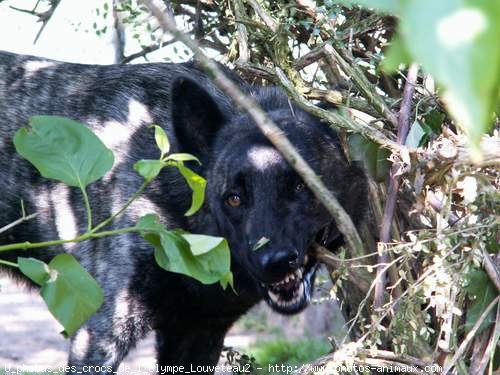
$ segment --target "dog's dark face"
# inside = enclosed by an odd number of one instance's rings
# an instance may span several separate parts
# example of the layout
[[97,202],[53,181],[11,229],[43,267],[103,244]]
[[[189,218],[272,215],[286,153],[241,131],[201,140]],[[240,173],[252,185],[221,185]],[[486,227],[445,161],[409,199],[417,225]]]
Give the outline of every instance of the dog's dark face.
[[[230,115],[224,114],[219,110],[220,106],[200,87],[190,80],[181,79],[174,86],[173,122],[179,138],[188,151],[201,156],[205,164],[203,171],[208,180],[206,202],[220,234],[229,240],[233,260],[250,274],[267,302],[275,310],[284,314],[294,314],[306,307],[312,296],[317,261],[307,253],[314,241],[327,245],[339,239],[340,235],[330,215],[309,190],[291,166],[258,130],[246,114],[234,113]],[[361,217],[362,207],[366,199],[366,181],[361,171],[347,165],[342,155],[336,136],[327,126],[308,114],[290,105],[286,97],[277,89],[261,89],[255,91],[254,96],[260,104],[329,188],[335,192],[355,221]],[[196,106],[183,100],[185,96],[196,97]],[[190,138],[187,129],[195,134]]]

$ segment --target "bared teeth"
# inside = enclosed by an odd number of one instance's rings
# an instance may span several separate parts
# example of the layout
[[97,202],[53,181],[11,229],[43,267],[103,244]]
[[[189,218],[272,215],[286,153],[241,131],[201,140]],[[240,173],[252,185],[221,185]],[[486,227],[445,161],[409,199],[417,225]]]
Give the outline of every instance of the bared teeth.
[[292,282],[298,281],[303,279],[304,272],[304,268],[299,268],[293,273],[286,275],[284,279],[276,283],[271,284],[271,286],[276,287],[282,286]]
[[280,296],[271,292],[268,293],[268,294],[272,301],[276,303],[279,303],[280,301]]
[[301,297],[304,293],[304,283],[300,283],[299,289],[297,295]]
[[296,275],[298,279],[302,279],[303,275],[303,273],[302,268],[300,268],[296,271]]
[[291,308],[305,302],[309,301],[311,292],[308,281],[309,273],[306,273],[306,268],[302,267],[287,275],[280,281],[276,283],[267,285],[268,297],[269,298],[268,302],[285,309]]

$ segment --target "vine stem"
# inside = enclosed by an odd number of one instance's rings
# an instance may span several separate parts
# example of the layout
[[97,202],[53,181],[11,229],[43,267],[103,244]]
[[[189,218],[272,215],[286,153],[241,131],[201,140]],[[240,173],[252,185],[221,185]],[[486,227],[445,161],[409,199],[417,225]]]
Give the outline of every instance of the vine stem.
[[134,226],[134,227],[123,228],[115,230],[105,231],[100,232],[96,233],[92,232],[88,232],[84,234],[68,240],[53,240],[35,243],[32,243],[28,241],[24,242],[16,243],[0,246],[0,252],[15,250],[24,250],[52,246],[59,245],[67,243],[76,243],[95,238],[100,238],[108,236],[123,234],[133,232],[139,232],[138,228]]
[[90,204],[89,200],[88,195],[85,188],[81,186],[80,185],[81,192],[82,190],[83,198],[87,214],[87,231],[90,232],[92,231],[92,213]]
[[19,268],[18,264],[4,260],[0,260],[0,264],[1,264],[12,267]]
[[149,184],[151,182],[149,181],[144,181],[142,185],[140,187],[129,199],[125,204],[125,205],[121,207],[119,211],[118,211],[114,214],[100,223],[95,227],[91,230],[88,232],[92,233],[96,233],[95,232],[111,223],[114,219],[123,213],[137,197],[141,195]]

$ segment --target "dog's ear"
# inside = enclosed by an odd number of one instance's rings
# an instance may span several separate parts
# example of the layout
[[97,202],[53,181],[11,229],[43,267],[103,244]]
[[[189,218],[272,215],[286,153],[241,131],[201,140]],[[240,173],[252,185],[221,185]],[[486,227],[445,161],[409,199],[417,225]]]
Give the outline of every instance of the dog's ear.
[[173,127],[181,148],[180,152],[185,152],[190,153],[202,159],[208,152],[215,136],[220,127],[226,122],[226,117],[220,108],[216,101],[208,91],[198,83],[184,76],[180,76],[174,80],[171,90],[171,115]]

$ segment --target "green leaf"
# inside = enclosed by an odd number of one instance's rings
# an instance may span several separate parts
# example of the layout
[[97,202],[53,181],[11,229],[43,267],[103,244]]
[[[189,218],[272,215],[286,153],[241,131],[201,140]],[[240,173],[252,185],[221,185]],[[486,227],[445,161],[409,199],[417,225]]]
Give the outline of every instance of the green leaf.
[[140,160],[134,164],[134,168],[146,181],[150,181],[158,176],[161,171],[166,165],[163,161],[159,160]]
[[47,305],[49,310],[52,314],[61,324],[64,328],[63,334],[67,337],[73,335],[99,308],[102,304],[103,300],[103,293],[100,287],[93,277],[80,265],[72,255],[68,254],[60,254],[53,258],[48,265],[42,262],[32,258],[18,258],[18,263],[23,273],[39,284],[41,285],[40,293]]
[[152,125],[152,126],[155,130],[155,140],[157,145],[160,150],[161,154],[161,158],[170,151],[170,144],[167,136],[164,130],[160,126],[156,125]]
[[[354,1],[344,0],[340,3],[349,4],[355,3],[398,15],[400,19],[398,37],[402,39],[405,47],[414,61],[421,63],[425,71],[431,74],[438,83],[444,87],[443,97],[449,111],[459,125],[467,134],[472,153],[476,159],[480,159],[479,143],[483,134],[493,127],[493,113],[498,107],[500,96],[500,49],[497,44],[500,39],[500,1],[474,0],[361,0]],[[391,58],[393,67],[395,58]],[[395,55],[402,55],[398,50]]]
[[211,251],[221,245],[221,243],[226,240],[221,237],[217,237],[205,235],[196,234],[182,233],[181,236],[189,243],[192,254],[196,256],[202,255],[207,253]]
[[84,125],[69,119],[55,116],[35,116],[30,119],[30,128],[22,128],[17,131],[14,138],[14,142],[17,152],[33,164],[44,177],[61,181],[70,186],[84,188],[92,182],[102,177],[112,168],[114,160],[112,152],[103,144],[95,134]]
[[377,182],[384,182],[389,173],[390,165],[388,159],[390,155],[389,151],[380,147],[375,143],[365,138],[359,134],[351,134],[348,139],[350,159],[354,161],[362,162],[365,168]]
[[422,63],[426,71],[445,87],[444,98],[452,115],[467,133],[475,154],[478,155],[478,147],[481,136],[493,125],[492,114],[498,101],[500,90],[500,50],[497,46],[500,38],[500,23],[498,19],[500,12],[500,2],[479,0],[408,0],[402,9],[400,26],[407,47],[414,59]]
[[150,214],[141,218],[136,226],[145,240],[152,244],[155,250],[155,258],[159,266],[168,271],[183,274],[192,277],[204,284],[211,284],[219,281],[224,288],[228,283],[232,286],[232,277],[230,269],[230,252],[226,239],[204,235],[198,235],[185,233],[178,231],[170,231],[160,224],[157,215]]
[[42,286],[50,276],[49,271],[50,271],[46,263],[34,258],[30,258],[18,257],[17,262],[22,273],[39,285]]
[[163,229],[165,227],[159,222],[159,218],[158,215],[154,214],[147,214],[141,217],[140,217],[136,226],[139,231],[148,231],[155,232]]
[[189,244],[191,249],[191,253],[195,256],[196,261],[204,271],[205,275],[199,274],[197,279],[206,284],[222,280],[229,281],[232,277],[228,277],[228,273],[230,273],[230,250],[226,239],[218,237],[213,237],[204,235],[186,234],[181,235]]
[[199,159],[195,156],[187,153],[173,153],[175,154],[168,155],[167,158],[165,158],[166,161],[170,160],[175,161],[182,161],[180,162],[189,161],[195,161],[199,164],[201,165],[201,163]]
[[426,133],[423,128],[417,120],[415,120],[411,127],[406,140],[405,145],[410,146],[408,147],[416,148],[420,146],[423,139],[426,134]]
[[256,251],[260,249],[265,246],[269,241],[270,243],[270,239],[266,237],[261,237],[253,247],[252,250],[255,251]]
[[231,286],[231,287],[236,294],[236,290],[234,288],[234,280],[232,272],[229,272],[221,278],[219,282],[219,283],[224,290],[226,290],[228,285]]
[[440,134],[441,130],[441,127],[444,121],[446,116],[442,113],[435,109],[431,110],[428,114],[424,116],[424,123],[428,126],[429,126],[433,133],[438,134]]
[[[466,321],[465,325],[466,331],[470,330],[478,320],[481,315],[492,301],[497,297],[498,293],[494,285],[488,276],[483,270],[475,269],[466,276],[467,286],[464,288],[471,301],[467,310]],[[477,334],[478,334],[491,324],[494,324],[494,311],[491,311],[479,328]]]
[[178,162],[177,166],[180,172],[193,192],[192,197],[192,201],[191,206],[184,216],[190,216],[197,212],[202,206],[204,201],[205,196],[206,180],[202,177],[197,174],[187,167],[184,166],[182,162]]
[[411,57],[406,47],[402,38],[398,33],[393,38],[384,59],[381,63],[381,68],[386,74],[390,74],[396,72],[401,64],[408,65],[412,62]]

